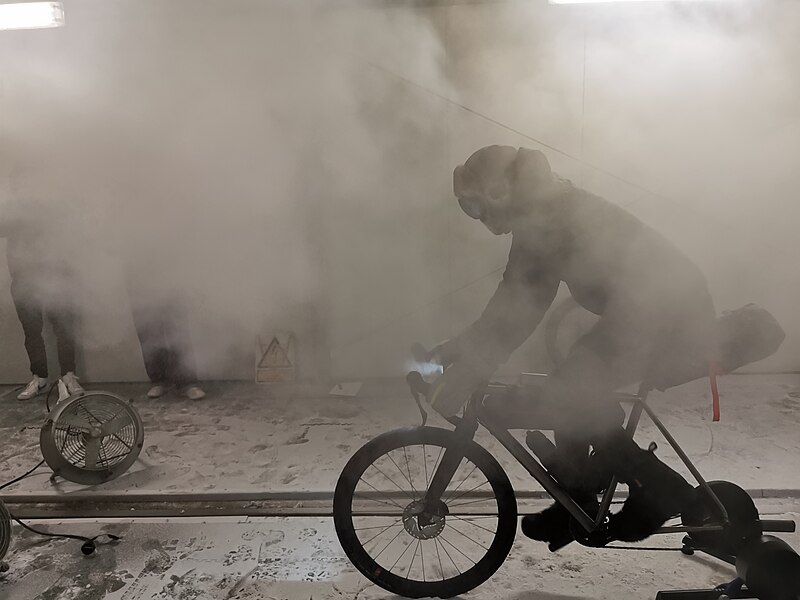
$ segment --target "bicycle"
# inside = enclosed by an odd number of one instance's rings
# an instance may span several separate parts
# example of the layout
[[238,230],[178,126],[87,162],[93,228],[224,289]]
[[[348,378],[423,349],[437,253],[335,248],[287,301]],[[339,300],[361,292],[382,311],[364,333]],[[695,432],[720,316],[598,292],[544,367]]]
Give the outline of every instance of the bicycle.
[[[547,409],[525,402],[528,387],[491,383],[471,396],[461,416],[448,418],[453,430],[426,426],[427,416],[421,402],[430,387],[418,372],[411,372],[406,379],[422,416],[423,426],[394,430],[378,436],[359,449],[346,464],[336,485],[333,504],[335,531],[348,558],[365,577],[387,591],[409,598],[432,597],[450,598],[467,592],[487,581],[506,560],[516,536],[518,515],[515,491],[498,461],[473,439],[479,426],[483,426],[528,472],[554,500],[564,506],[571,514],[571,530],[577,542],[590,547],[606,546],[606,540],[599,542],[617,487],[616,478],[608,481],[596,516],[590,515],[566,492],[546,466],[547,461],[523,446],[512,434],[511,429],[548,430]],[[794,532],[793,520],[762,520],[751,497],[733,482],[705,480],[647,402],[648,386],[643,384],[637,394],[616,393],[611,400],[631,407],[624,427],[633,436],[643,414],[649,417],[697,481],[701,502],[680,517],[681,524],[663,526],[657,534],[684,533],[683,553],[701,551],[736,566],[738,578],[712,591],[660,592],[658,598],[677,600],[720,600],[724,598],[760,598],[764,600],[800,599],[800,557],[779,538],[762,535],[766,532]]]

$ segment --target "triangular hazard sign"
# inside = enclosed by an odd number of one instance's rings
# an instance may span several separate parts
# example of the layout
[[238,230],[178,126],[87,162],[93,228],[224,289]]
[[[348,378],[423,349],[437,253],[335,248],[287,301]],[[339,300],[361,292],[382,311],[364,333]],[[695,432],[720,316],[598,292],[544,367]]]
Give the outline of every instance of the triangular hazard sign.
[[288,357],[286,350],[281,345],[277,338],[273,338],[265,351],[262,345],[262,356],[259,362],[258,368],[292,367],[292,364]]

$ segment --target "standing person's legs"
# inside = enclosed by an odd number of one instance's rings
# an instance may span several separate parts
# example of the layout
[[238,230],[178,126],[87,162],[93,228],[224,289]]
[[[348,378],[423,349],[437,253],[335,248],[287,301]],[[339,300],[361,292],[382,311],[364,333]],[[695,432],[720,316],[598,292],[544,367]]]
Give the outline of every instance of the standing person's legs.
[[189,322],[184,306],[180,302],[175,301],[163,307],[165,340],[169,351],[167,371],[168,378],[181,390],[188,393],[192,391],[191,396],[202,397],[196,385],[197,381],[197,376]]
[[67,397],[84,392],[84,388],[80,384],[76,372],[75,348],[76,320],[76,314],[71,302],[72,295],[64,292],[59,298],[52,301],[45,309],[48,319],[52,325],[57,344],[57,349],[60,369],[59,402]]
[[132,311],[133,319],[142,352],[146,372],[151,382],[158,385],[168,382],[168,369],[170,358],[165,336],[165,322],[159,307],[138,305],[132,298]]
[[43,379],[48,377],[47,359],[45,345],[42,333],[43,327],[43,306],[37,299],[33,289],[24,283],[17,280],[12,280],[11,287],[11,293],[15,308],[22,326],[24,334],[24,345],[30,361],[30,367],[32,374]]
[[70,306],[56,304],[47,308],[47,316],[52,325],[57,344],[57,350],[61,376],[71,373],[75,373],[76,369],[75,349],[76,317],[75,312]]

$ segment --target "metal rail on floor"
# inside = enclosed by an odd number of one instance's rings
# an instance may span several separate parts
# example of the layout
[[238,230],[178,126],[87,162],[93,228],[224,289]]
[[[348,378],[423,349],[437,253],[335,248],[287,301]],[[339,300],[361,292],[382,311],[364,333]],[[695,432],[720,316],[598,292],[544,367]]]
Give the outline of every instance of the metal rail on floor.
[[[0,496],[14,515],[23,519],[114,518],[217,517],[225,516],[262,517],[332,517],[333,492],[282,492],[264,493],[243,492],[235,493],[215,492],[211,493],[177,494],[143,493],[139,494],[122,493],[118,494],[76,493],[60,495],[49,494]],[[474,491],[462,496],[470,501],[468,507],[453,514],[490,515],[496,509],[492,494]],[[538,490],[516,492],[520,515],[541,510],[543,503],[552,501],[545,491]],[[354,508],[354,514],[369,516],[386,514],[385,503],[375,503],[374,493],[362,493],[359,505]],[[793,532],[795,524],[791,521],[761,519],[766,532]],[[380,496],[388,496],[400,501],[409,499],[400,492],[381,492]],[[681,533],[684,527],[664,528],[673,533]],[[615,497],[622,501],[627,495],[619,493]]]
[[[20,518],[32,519],[73,518],[143,518],[152,517],[285,516],[332,517],[333,492],[218,493],[172,494],[147,493],[141,494],[113,494],[19,495],[0,496],[11,512]],[[463,495],[463,499],[471,499],[468,509],[453,514],[485,514],[491,510],[490,503],[494,502],[492,494],[471,492]],[[354,508],[354,513],[367,516],[385,514],[385,503],[370,502],[374,493],[363,493],[361,506]],[[543,491],[517,492],[521,510],[527,502],[549,501],[549,496]],[[398,502],[408,498],[399,492],[381,492],[382,496],[393,498]],[[480,499],[485,499],[487,504],[480,503]]]

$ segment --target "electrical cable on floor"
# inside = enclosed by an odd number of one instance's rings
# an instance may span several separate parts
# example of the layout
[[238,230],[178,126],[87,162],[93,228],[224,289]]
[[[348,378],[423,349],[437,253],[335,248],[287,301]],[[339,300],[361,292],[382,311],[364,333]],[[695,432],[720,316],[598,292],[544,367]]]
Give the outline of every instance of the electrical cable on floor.
[[122,540],[121,537],[113,534],[105,533],[99,534],[91,538],[84,536],[73,534],[47,532],[35,529],[26,524],[12,514],[11,516],[14,521],[25,529],[35,534],[47,537],[71,539],[84,542],[80,549],[82,553],[87,556],[93,554],[96,550],[97,545],[96,542],[97,538],[108,537],[111,543]]
[[43,460],[24,474],[20,476],[0,485],[0,490],[4,489],[32,475],[38,468],[42,466],[46,462]]
[[[96,541],[98,538],[107,537],[113,542],[121,540],[122,538],[113,534],[99,534],[91,538],[74,534],[46,532],[32,528],[11,513],[11,518],[17,523],[25,529],[35,534],[48,537],[52,537],[72,539],[84,542],[81,548],[82,553],[87,556],[95,552],[97,546]],[[22,475],[0,485],[0,490],[4,489],[30,476],[40,467],[46,462],[43,460],[34,467]]]
[[51,411],[49,402],[50,398],[50,396],[53,390],[57,385],[59,380],[55,380],[51,385],[49,389],[45,398],[47,412],[50,413]]
[[[24,474],[7,482],[0,484],[0,491],[30,476],[40,467],[46,462],[43,460]],[[50,412],[49,400],[51,392],[57,384],[56,380],[50,387],[45,398],[47,411]]]
[[[82,541],[81,552],[85,555],[90,555],[95,552],[97,547],[96,540],[103,537],[107,537],[112,542],[121,541],[121,537],[113,534],[103,533],[90,538],[85,536],[65,533],[57,533],[47,532],[35,529],[23,522],[13,514],[9,513],[12,519],[23,528],[33,533],[41,536],[58,538],[73,539],[78,541]],[[0,485],[0,491],[21,481],[30,476],[46,462],[43,460],[36,465],[25,473],[11,480]],[[48,391],[46,398],[46,406],[49,413],[50,411],[49,399],[51,393],[57,382],[54,382]]]

